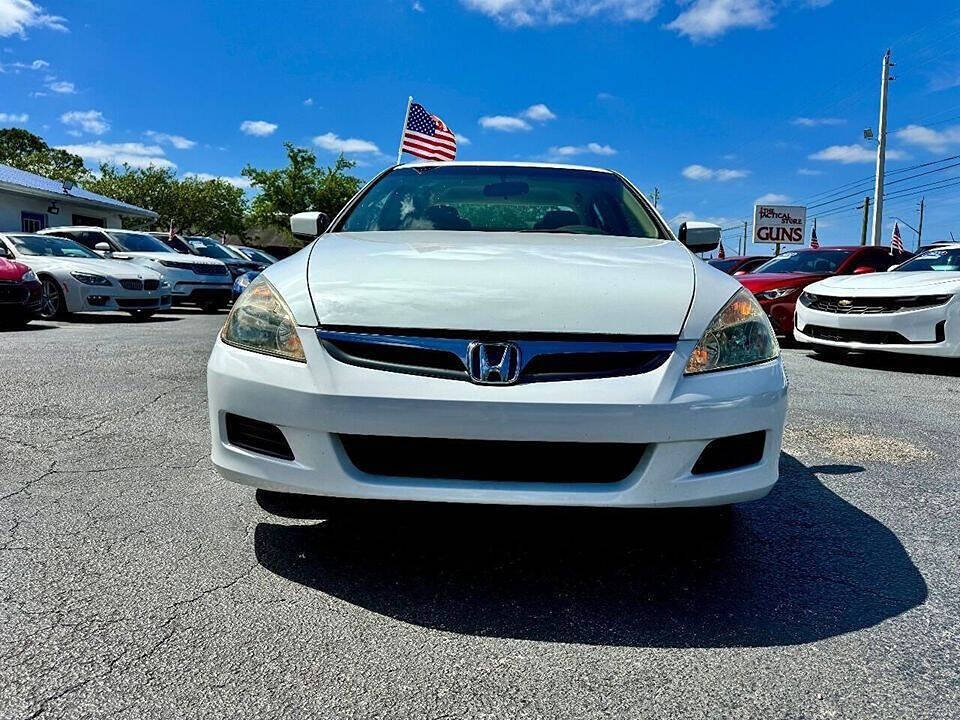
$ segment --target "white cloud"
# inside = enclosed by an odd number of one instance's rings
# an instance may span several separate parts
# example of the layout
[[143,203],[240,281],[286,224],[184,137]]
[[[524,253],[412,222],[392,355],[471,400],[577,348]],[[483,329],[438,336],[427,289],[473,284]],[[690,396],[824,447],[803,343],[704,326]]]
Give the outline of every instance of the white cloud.
[[531,125],[521,118],[510,116],[497,115],[499,116],[484,116],[479,119],[479,125],[485,129],[494,130],[504,132],[509,132],[528,131],[532,129]]
[[722,35],[731,29],[745,27],[764,29],[770,27],[775,8],[774,0],[695,0],[691,5],[672,21],[665,26],[696,42],[711,39]]
[[534,121],[544,122],[556,119],[556,115],[544,104],[541,103],[532,105],[522,112],[521,116]]
[[421,13],[425,12],[425,8],[422,3],[418,0],[414,0],[411,7],[415,11]]
[[949,127],[939,131],[915,124],[911,124],[899,130],[895,134],[898,139],[908,144],[920,146],[932,152],[942,152],[954,145],[960,145],[960,125]]
[[274,133],[277,129],[279,125],[270,122],[259,120],[246,120],[241,123],[240,128],[241,132],[251,136],[262,137],[268,136]]
[[352,153],[380,153],[378,146],[374,143],[367,140],[355,138],[341,138],[333,132],[329,132],[313,138],[314,145],[331,152],[343,153],[347,154]]
[[684,168],[681,173],[685,178],[698,181],[713,181],[724,182],[745,177],[749,175],[751,171],[740,169],[713,169],[697,164],[693,164]]
[[64,94],[74,94],[76,91],[74,83],[65,81],[51,81],[46,86],[55,93]]
[[29,115],[25,113],[20,114],[10,113],[4,113],[0,112],[0,123],[21,124],[26,123],[29,119]]
[[455,132],[454,134],[457,142],[458,146],[467,146],[471,144],[471,140],[466,136]]
[[773,193],[766,193],[756,199],[755,204],[764,204],[785,203],[790,202],[791,198],[785,194]]
[[308,97],[303,101],[303,105],[308,107],[313,106],[314,102],[314,100],[312,97]]
[[615,20],[631,20],[648,21],[652,19],[660,7],[662,0],[460,0],[468,9],[482,13],[505,25],[514,27],[563,24],[594,17],[611,18]]
[[734,225],[742,225],[742,219],[733,218],[724,216],[718,216],[698,217],[695,212],[688,210],[677,213],[668,220],[668,224],[676,230],[682,223],[697,220],[708,222],[724,227],[728,227]]
[[846,120],[841,118],[825,117],[821,118],[801,117],[796,117],[791,122],[792,125],[804,127],[833,126],[845,124]]
[[823,171],[814,169],[802,168],[797,169],[797,174],[803,176],[818,176],[823,174]]
[[591,142],[584,145],[573,145],[557,146],[551,147],[548,151],[548,156],[554,159],[561,159],[586,154],[591,154],[601,156],[610,156],[614,155],[618,152],[609,145]]
[[59,148],[80,156],[87,162],[96,164],[105,163],[117,165],[128,165],[133,168],[144,168],[152,166],[162,168],[176,168],[176,164],[163,157],[165,151],[158,145],[147,145],[137,142],[115,143],[105,143],[99,141],[92,143],[59,146]]
[[198,172],[185,172],[184,177],[189,178],[193,178],[201,181],[220,180],[236,187],[244,189],[251,189],[251,180],[243,176],[220,176],[208,173]]
[[38,59],[28,63],[18,61],[11,63],[0,63],[0,73],[11,71],[18,73],[22,70],[41,70],[49,67],[49,62]]
[[[833,145],[808,156],[809,159],[823,161],[832,161],[844,164],[869,163],[876,162],[876,150],[860,145]],[[903,159],[907,157],[905,153],[895,150],[886,150],[886,159],[891,160]]]
[[66,21],[63,17],[47,14],[42,7],[29,0],[0,0],[0,37],[6,37],[14,35],[25,37],[27,28],[43,28],[67,32]]
[[110,129],[110,125],[101,112],[93,110],[86,111],[73,111],[62,114],[60,118],[61,122],[69,127],[72,127],[94,135],[101,135],[105,133]]
[[143,134],[147,137],[160,144],[169,144],[175,148],[181,150],[191,149],[197,145],[196,141],[190,140],[182,136],[148,130]]

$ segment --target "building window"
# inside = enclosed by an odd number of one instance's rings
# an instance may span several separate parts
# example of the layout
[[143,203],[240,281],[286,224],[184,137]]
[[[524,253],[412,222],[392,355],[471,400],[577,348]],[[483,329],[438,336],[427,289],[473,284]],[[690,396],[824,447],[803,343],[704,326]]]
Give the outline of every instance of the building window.
[[26,212],[21,212],[21,231],[31,233],[36,232],[47,227],[47,214]]
[[104,219],[95,217],[73,214],[72,219],[72,225],[77,226],[83,226],[106,227]]

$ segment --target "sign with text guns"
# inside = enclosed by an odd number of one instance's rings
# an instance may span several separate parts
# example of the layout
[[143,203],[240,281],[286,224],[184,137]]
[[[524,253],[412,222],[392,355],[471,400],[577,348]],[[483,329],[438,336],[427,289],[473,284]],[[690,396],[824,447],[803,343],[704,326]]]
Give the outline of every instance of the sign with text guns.
[[775,244],[800,245],[804,244],[806,214],[806,208],[802,206],[785,206],[779,205],[757,204],[754,211],[753,234],[753,243],[764,244]]

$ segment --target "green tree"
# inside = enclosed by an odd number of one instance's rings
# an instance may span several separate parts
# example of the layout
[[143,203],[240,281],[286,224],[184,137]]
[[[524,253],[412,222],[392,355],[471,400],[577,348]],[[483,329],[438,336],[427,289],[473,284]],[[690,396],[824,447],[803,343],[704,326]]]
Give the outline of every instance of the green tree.
[[[129,203],[150,209],[159,214],[155,226],[165,229],[172,225],[180,232],[211,235],[224,234],[236,234],[242,231],[247,202],[243,190],[219,179],[203,180],[195,178],[177,179],[172,169],[152,166],[145,168],[132,168],[127,165],[120,167],[105,164],[100,167],[100,177],[87,186],[92,191]],[[131,227],[143,226],[143,220],[125,219],[124,224]]]
[[356,164],[340,155],[333,166],[324,168],[317,165],[316,155],[310,150],[288,142],[284,144],[287,155],[287,166],[272,170],[259,169],[249,165],[243,169],[242,174],[250,179],[253,187],[259,191],[250,204],[249,224],[288,230],[288,219],[291,214],[312,210],[325,212],[332,218],[357,192],[364,182],[348,173]]
[[0,129],[0,163],[57,180],[69,180],[84,186],[92,179],[92,175],[85,167],[82,158],[63,150],[50,147],[42,138],[28,131],[17,128]]

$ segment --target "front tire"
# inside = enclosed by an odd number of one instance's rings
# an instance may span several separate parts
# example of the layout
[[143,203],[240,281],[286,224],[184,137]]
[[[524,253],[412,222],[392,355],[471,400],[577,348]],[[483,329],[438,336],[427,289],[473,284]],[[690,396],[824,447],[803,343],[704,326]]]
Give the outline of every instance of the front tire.
[[42,288],[41,304],[36,316],[44,320],[51,320],[64,319],[68,314],[63,293],[58,284],[51,276],[44,276],[41,278]]

